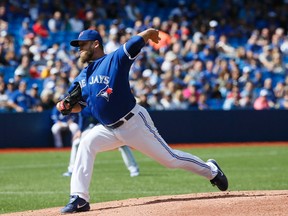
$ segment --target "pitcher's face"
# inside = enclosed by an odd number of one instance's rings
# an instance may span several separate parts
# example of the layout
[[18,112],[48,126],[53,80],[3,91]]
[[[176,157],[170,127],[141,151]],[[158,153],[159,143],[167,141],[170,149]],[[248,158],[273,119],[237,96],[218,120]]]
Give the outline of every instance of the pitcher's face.
[[93,60],[92,58],[95,50],[95,46],[94,41],[82,41],[80,42],[79,43],[79,49],[80,55],[80,59],[82,63],[91,62],[89,61]]

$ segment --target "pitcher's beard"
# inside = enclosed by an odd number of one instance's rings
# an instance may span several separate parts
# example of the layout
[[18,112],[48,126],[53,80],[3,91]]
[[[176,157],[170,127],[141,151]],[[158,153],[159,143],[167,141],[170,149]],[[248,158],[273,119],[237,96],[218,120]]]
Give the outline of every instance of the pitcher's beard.
[[89,51],[81,53],[80,57],[80,61],[83,63],[88,63],[92,60],[94,59],[92,59],[93,55],[93,52],[87,52]]

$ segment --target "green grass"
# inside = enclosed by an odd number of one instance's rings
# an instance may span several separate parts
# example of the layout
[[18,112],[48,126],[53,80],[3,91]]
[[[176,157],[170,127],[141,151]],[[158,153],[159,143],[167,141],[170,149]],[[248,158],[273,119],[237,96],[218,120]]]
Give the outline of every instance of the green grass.
[[[29,210],[39,209],[58,206],[61,207],[67,204],[69,198],[70,178],[66,177],[62,177],[62,173],[67,170],[67,164],[69,160],[70,152],[66,152],[16,153],[0,154],[0,214],[4,213]],[[163,167],[154,161],[137,151],[133,151],[140,168],[140,177],[130,178],[129,174],[123,162],[119,151],[111,151],[98,154],[96,159],[92,182],[90,187],[91,203],[132,198],[149,196],[185,194],[203,192],[209,192],[218,191],[216,187],[212,187],[208,181],[202,177],[182,170],[173,170]],[[211,158],[215,158],[219,163],[225,172],[229,179],[229,191],[250,190],[287,190],[288,186],[287,182],[288,176],[287,168],[288,160],[288,146],[275,146],[273,147],[265,146],[263,147],[226,147],[183,149],[186,151],[198,156],[204,160]]]

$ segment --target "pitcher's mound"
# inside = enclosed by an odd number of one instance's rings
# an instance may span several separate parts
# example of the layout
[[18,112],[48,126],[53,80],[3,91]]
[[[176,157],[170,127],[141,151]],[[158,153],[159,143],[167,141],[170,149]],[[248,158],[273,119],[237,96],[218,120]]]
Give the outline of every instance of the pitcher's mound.
[[[179,195],[168,196],[148,197],[140,198],[91,204],[91,209],[89,212],[77,213],[77,216],[137,216],[189,216],[193,215],[198,216],[202,215],[209,216],[221,215],[222,216],[240,216],[238,215],[245,216],[265,215],[269,216],[274,215],[281,216],[288,215],[288,190],[280,190],[276,191],[248,191],[203,193]],[[62,207],[54,208],[31,211],[14,213],[4,215],[11,216],[52,216],[61,215],[59,212]]]

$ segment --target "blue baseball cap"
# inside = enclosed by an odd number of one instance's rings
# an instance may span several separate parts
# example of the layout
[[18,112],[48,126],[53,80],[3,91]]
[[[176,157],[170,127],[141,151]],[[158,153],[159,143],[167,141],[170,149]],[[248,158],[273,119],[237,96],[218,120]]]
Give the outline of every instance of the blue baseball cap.
[[75,47],[79,47],[79,41],[94,41],[98,40],[101,45],[103,43],[102,38],[100,34],[96,30],[92,30],[88,29],[83,31],[79,34],[78,39],[74,40],[73,39],[70,43],[70,45]]

